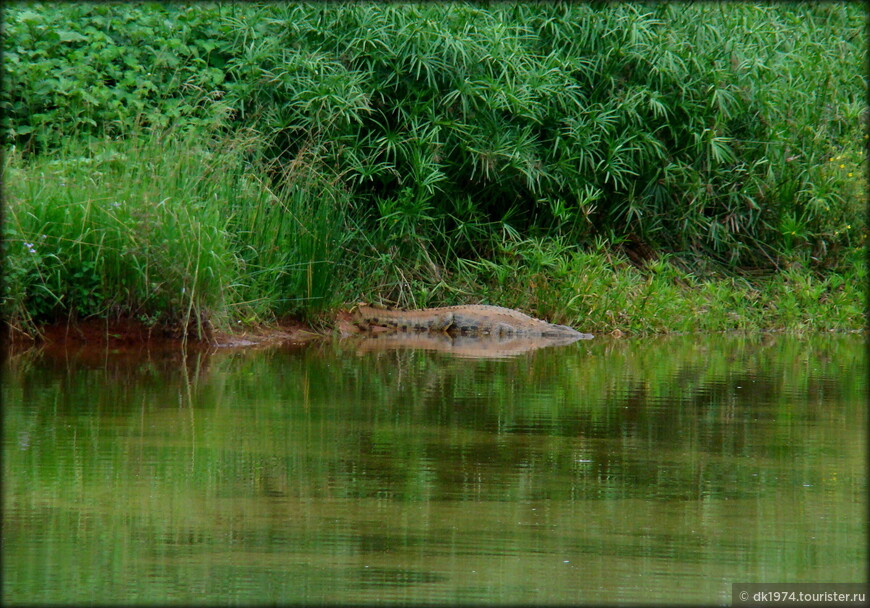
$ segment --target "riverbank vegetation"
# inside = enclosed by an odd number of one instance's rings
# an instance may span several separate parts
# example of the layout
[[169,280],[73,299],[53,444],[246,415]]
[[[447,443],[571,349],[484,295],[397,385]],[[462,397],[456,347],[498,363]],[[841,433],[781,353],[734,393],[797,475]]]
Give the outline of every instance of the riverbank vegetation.
[[747,329],[821,330],[862,328],[866,299],[866,17],[856,4],[700,5],[666,4],[229,4],[14,4],[4,11],[6,85],[2,93],[5,183],[3,314],[10,325],[33,335],[43,323],[92,317],[132,318],[192,335],[291,316],[319,325],[360,300],[414,307],[466,303],[496,303],[593,332],[651,332]]

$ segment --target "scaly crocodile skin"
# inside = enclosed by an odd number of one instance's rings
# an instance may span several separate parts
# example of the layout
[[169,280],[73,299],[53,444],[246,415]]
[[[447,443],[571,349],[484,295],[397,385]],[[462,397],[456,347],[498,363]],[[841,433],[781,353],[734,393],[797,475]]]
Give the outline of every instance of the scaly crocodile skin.
[[529,316],[515,310],[497,306],[479,305],[465,305],[408,311],[387,310],[374,308],[366,305],[360,305],[356,312],[357,324],[364,327],[381,326],[404,332],[427,332],[446,333],[452,335],[485,335],[504,336],[515,335],[549,337],[575,337],[579,339],[592,337],[566,326],[553,324]]

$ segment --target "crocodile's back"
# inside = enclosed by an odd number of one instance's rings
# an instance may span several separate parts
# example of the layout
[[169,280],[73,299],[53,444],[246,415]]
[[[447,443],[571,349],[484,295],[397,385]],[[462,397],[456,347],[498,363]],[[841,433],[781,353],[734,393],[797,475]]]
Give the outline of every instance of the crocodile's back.
[[525,335],[547,337],[569,337],[574,336],[581,337],[584,335],[569,326],[553,324],[530,316],[515,310],[497,306],[477,305],[463,307],[454,307],[461,310],[456,310],[453,314],[453,326],[457,333],[464,335],[479,333],[499,336],[510,335]]
[[380,309],[362,305],[357,308],[357,316],[364,324],[375,325],[392,328],[398,331],[435,332],[446,332],[452,323],[452,314],[449,309],[453,307],[436,308],[414,311],[401,311]]
[[383,326],[400,331],[417,331],[442,332],[454,335],[484,335],[505,336],[522,335],[546,337],[562,337],[591,338],[589,334],[582,334],[567,326],[552,324],[509,308],[487,305],[463,305],[407,311],[384,310],[362,305],[357,310],[358,316],[364,324]]

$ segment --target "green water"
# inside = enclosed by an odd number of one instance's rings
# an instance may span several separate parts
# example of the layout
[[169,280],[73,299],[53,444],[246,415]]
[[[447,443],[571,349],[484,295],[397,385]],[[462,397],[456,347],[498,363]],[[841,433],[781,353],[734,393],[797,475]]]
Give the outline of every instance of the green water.
[[209,353],[83,351],[61,355],[33,350],[7,358],[3,370],[3,504],[2,575],[4,603],[456,603],[677,603],[730,604],[732,582],[864,582],[867,573],[866,358],[863,335],[799,337],[766,336],[615,340],[603,338],[491,360],[413,349],[370,351],[353,343]]

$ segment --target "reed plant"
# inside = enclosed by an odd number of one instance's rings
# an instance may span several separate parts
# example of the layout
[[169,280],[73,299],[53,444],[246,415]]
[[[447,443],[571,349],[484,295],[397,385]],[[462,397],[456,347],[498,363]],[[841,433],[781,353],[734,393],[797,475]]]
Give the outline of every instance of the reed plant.
[[[234,54],[227,64],[232,87],[227,97],[274,136],[275,155],[298,148],[306,133],[330,131],[330,145],[323,151],[343,172],[356,200],[369,212],[368,230],[388,231],[376,243],[390,253],[403,242],[402,257],[423,264],[462,255],[489,256],[485,239],[465,239],[476,227],[505,225],[528,235],[558,233],[587,246],[597,237],[630,237],[655,248],[711,258],[730,266],[778,268],[797,260],[816,266],[836,264],[838,250],[855,246],[863,236],[861,148],[866,84],[860,76],[866,55],[862,14],[850,6],[657,5],[477,5],[451,4],[312,6],[275,6],[258,30],[248,23],[238,26],[253,51]],[[853,158],[853,164],[826,165],[833,151]]]
[[[821,327],[854,323],[854,305],[866,295],[852,285],[866,241],[864,194],[866,190],[866,19],[859,7],[849,4],[584,4],[364,3],[350,4],[54,5],[26,1],[3,12],[7,85],[0,94],[6,174],[4,315],[23,326],[64,316],[131,315],[156,324],[174,320],[187,333],[234,321],[262,321],[289,314],[313,319],[332,306],[362,299],[417,306],[487,300],[596,329],[671,330],[696,314],[702,327],[809,326],[805,299],[790,304],[789,288],[840,304],[816,317]],[[736,318],[725,309],[745,307],[747,316]],[[724,315],[714,322],[704,313],[712,307]]]
[[7,269],[3,304],[6,317],[25,326],[66,317],[130,316],[152,324],[170,319],[201,335],[210,315],[221,310],[234,260],[224,237],[224,221],[220,206],[215,204],[222,190],[229,189],[225,172],[217,171],[203,177],[203,163],[208,164],[208,150],[183,145],[155,134],[86,147],[71,143],[59,161],[43,158],[23,170],[20,155],[14,150],[6,157],[7,197],[4,240]]
[[[259,322],[291,314],[313,322],[319,313],[341,302],[342,291],[338,282],[349,270],[341,268],[349,257],[346,245],[352,234],[349,227],[352,202],[337,176],[324,165],[318,155],[316,141],[298,153],[294,161],[276,169],[274,165],[256,161],[249,165],[240,189],[227,194],[222,200],[223,212],[228,215],[227,236],[238,261],[238,274],[233,284],[235,314],[239,319]],[[237,139],[237,154],[262,160],[262,137],[254,135]]]
[[[268,157],[290,164],[312,139],[323,141],[322,160],[340,174],[365,230],[383,235],[373,241],[380,252],[423,264],[470,254],[487,256],[486,241],[469,234],[504,223],[528,236],[556,232],[587,246],[597,237],[630,237],[658,249],[706,257],[731,266],[779,268],[796,261],[816,266],[837,264],[839,251],[856,246],[865,234],[863,211],[866,35],[863,12],[853,4],[711,5],[636,4],[457,4],[208,4],[193,6],[48,5],[32,2],[10,7],[3,15],[9,82],[1,97],[6,137],[29,150],[53,149],[70,128],[93,134],[128,131],[131,125],[243,128],[255,127],[269,139]],[[49,36],[35,35],[51,25]]]
[[73,139],[59,160],[45,157],[25,163],[16,149],[6,156],[4,171],[8,184],[4,223],[5,275],[2,306],[5,319],[29,332],[39,324],[67,318],[107,317],[134,318],[151,325],[173,326],[185,335],[205,336],[212,327],[227,327],[232,320],[263,321],[285,312],[314,309],[332,301],[332,280],[342,232],[341,213],[331,213],[338,205],[319,175],[296,181],[275,194],[262,184],[265,174],[253,170],[258,161],[251,137],[191,141],[188,136],[150,130],[120,141],[107,140],[86,146]]

